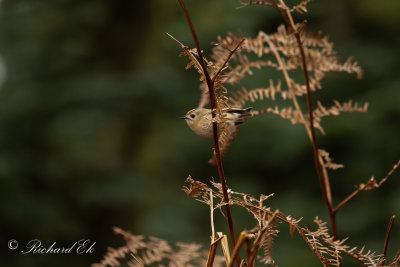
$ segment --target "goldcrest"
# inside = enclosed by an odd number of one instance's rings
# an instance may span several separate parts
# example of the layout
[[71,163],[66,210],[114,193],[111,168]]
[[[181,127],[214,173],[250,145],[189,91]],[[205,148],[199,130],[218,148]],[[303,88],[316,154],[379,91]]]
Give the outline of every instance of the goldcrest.
[[[186,116],[180,118],[184,119],[193,132],[200,136],[211,139],[213,138],[212,117],[211,109],[200,108],[196,109],[193,109],[187,112]],[[244,109],[232,108],[226,111],[224,115],[226,121],[226,125],[229,131],[232,133],[236,131],[239,125],[243,123],[248,119],[252,117],[252,112],[251,114],[252,107]]]

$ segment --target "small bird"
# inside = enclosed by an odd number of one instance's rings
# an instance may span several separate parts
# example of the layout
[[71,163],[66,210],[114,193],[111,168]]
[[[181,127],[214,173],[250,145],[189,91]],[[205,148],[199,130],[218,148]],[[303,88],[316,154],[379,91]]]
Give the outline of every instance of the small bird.
[[[180,118],[185,120],[189,127],[198,135],[206,138],[213,139],[212,116],[211,109],[199,108],[197,109],[193,109],[187,112],[186,116]],[[234,133],[240,125],[253,116],[251,112],[252,107],[243,109],[235,108],[231,108],[225,111],[225,116],[227,128],[230,133]],[[220,132],[220,129],[217,130]]]

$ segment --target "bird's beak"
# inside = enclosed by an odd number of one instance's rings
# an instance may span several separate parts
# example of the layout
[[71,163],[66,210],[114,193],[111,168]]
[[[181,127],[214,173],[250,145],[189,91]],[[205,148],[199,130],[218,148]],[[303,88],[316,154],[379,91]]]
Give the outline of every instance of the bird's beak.
[[178,117],[181,119],[185,119],[186,121],[187,117],[185,116],[183,117]]

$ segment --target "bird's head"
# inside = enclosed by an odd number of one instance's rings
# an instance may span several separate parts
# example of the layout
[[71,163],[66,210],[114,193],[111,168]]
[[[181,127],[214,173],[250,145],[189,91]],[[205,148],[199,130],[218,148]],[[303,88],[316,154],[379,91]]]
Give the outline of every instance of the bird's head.
[[191,109],[193,110],[189,110],[184,117],[181,117],[181,119],[185,119],[188,125],[191,126],[197,122],[198,122],[201,116],[202,109]]

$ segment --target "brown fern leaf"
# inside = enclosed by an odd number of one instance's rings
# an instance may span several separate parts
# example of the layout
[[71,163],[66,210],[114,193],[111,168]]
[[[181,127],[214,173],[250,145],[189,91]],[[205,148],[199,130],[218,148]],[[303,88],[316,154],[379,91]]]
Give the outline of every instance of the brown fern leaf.
[[[193,243],[189,244],[185,243],[176,243],[176,245],[178,249],[178,251],[172,255],[169,255],[170,262],[169,266],[174,267],[179,267],[183,266],[182,263],[187,263],[192,261],[192,259],[197,258],[201,256],[201,252],[199,250],[202,246],[198,244]],[[194,266],[192,265],[185,265],[188,266]]]
[[231,108],[228,103],[227,91],[223,84],[223,78],[219,75],[216,79],[214,87],[216,95],[216,115],[215,119],[218,124],[219,132],[218,140],[221,147],[226,146],[225,151],[229,146],[230,142],[233,138],[237,132],[232,132],[228,129],[227,124],[226,113],[225,111]]
[[319,261],[325,265],[328,265],[330,261],[329,258],[326,257],[329,252],[329,248],[324,245],[322,240],[330,237],[328,232],[328,228],[326,226],[326,222],[321,221],[317,216],[314,221],[317,225],[318,227],[316,231],[312,232],[304,233],[304,235],[301,235],[310,247],[316,256],[318,257]]
[[248,101],[254,103],[255,101],[267,99],[275,100],[276,94],[280,94],[283,99],[285,100],[290,98],[290,95],[288,91],[283,91],[281,88],[281,83],[279,80],[275,86],[272,80],[269,80],[269,87],[265,88],[259,88],[253,89],[249,91],[243,87],[239,91],[232,93],[229,99],[232,107],[242,108]]
[[[176,243],[175,249],[168,244],[168,242],[162,239],[154,237],[150,237],[146,239],[142,236],[136,236],[115,226],[114,232],[121,235],[125,238],[126,245],[116,249],[112,248],[108,248],[108,252],[100,263],[91,264],[94,267],[104,267],[109,266],[114,267],[121,266],[126,264],[131,267],[158,266],[167,262],[169,267],[179,267],[184,266],[188,267],[201,266],[205,266],[205,262],[207,261],[207,251],[201,251],[201,245],[192,243]],[[223,256],[216,256],[214,260],[214,266],[221,266],[224,261]]]
[[[226,79],[225,83],[230,84],[239,84],[241,80],[245,77],[246,74],[251,75],[253,75],[253,69],[257,69],[259,70],[263,68],[264,67],[269,67],[278,68],[277,64],[273,62],[270,60],[260,60],[250,61],[248,57],[245,55],[240,54],[242,53],[238,53],[238,57],[237,62],[239,63],[232,68],[234,69],[229,70],[226,74]],[[233,61],[235,61],[234,58]]]
[[334,240],[334,238],[329,235],[328,230],[326,226],[326,222],[324,222],[317,217],[316,217],[314,221],[318,227],[316,231],[312,232],[307,230],[299,233],[310,247],[321,262],[322,263],[327,266],[340,266],[341,260],[342,258],[341,253],[346,252],[350,247],[344,244],[347,239],[339,240]]
[[378,267],[378,263],[381,256],[382,255],[377,255],[376,253],[369,250],[365,252],[364,253],[365,247],[361,247],[363,248],[359,249],[356,247],[352,247],[354,248],[344,251],[344,253],[352,257],[360,262],[365,266],[372,267]]
[[362,106],[359,106],[358,103],[353,103],[352,100],[346,101],[348,102],[341,103],[335,100],[334,101],[334,105],[327,109],[318,101],[317,104],[317,108],[315,108],[313,112],[314,118],[314,127],[318,129],[324,134],[325,134],[324,130],[321,125],[320,123],[322,118],[328,116],[332,116],[330,115],[337,116],[341,114],[339,113],[346,112],[358,112],[363,113],[367,112],[368,108],[368,103],[366,103]]
[[270,1],[263,0],[251,1],[253,0],[248,0],[247,4],[246,2],[244,2],[240,1],[241,5],[239,8],[243,8],[251,5],[256,5],[269,6],[273,6],[270,2]]
[[274,259],[273,259],[272,255],[274,243],[274,238],[278,236],[279,230],[272,228],[276,227],[276,223],[274,226],[268,228],[265,234],[265,237],[262,246],[263,252],[263,256],[258,260],[262,263],[274,266],[277,266]]
[[144,237],[140,235],[136,236],[117,227],[112,228],[116,234],[122,235],[126,243],[126,245],[116,249],[109,247],[106,254],[100,263],[92,264],[92,267],[115,266],[120,266],[120,261],[125,259],[129,257],[130,253],[136,253],[137,251],[146,247],[146,243],[144,241]]
[[329,154],[326,150],[320,149],[319,148],[319,153],[321,157],[322,157],[324,162],[322,163],[323,167],[328,168],[334,170],[345,167],[343,166],[345,165],[333,163],[333,159],[331,158],[330,158]]
[[231,56],[231,59],[235,59],[238,53],[237,52],[241,50],[239,49],[238,48],[232,56],[232,52],[235,50],[239,43],[241,43],[243,39],[243,38],[240,32],[239,35],[240,36],[236,36],[232,33],[228,33],[226,37],[223,38],[220,36],[217,37],[217,43],[214,43],[215,47],[212,50],[211,58],[216,66],[219,68],[226,65],[226,59]]
[[116,249],[109,247],[107,252],[103,259],[100,263],[92,264],[93,267],[112,266],[112,267],[116,266],[120,266],[120,261],[126,258],[131,253],[136,253],[137,251],[146,247],[146,243],[144,241],[144,237],[140,235],[133,235],[129,232],[127,232],[115,226],[113,229],[115,233],[121,235],[124,239],[127,245]]
[[[320,87],[320,82],[324,77],[323,73],[332,71],[336,72],[343,71],[350,73],[357,73],[357,77],[361,77],[362,73],[361,69],[353,59],[349,58],[344,64],[340,64],[337,56],[333,49],[333,43],[329,42],[328,37],[322,37],[321,34],[315,35],[314,33],[306,31],[301,31],[300,35],[304,48],[308,70],[314,72],[314,77],[310,84],[312,91]],[[297,42],[293,35],[287,31],[285,26],[282,25],[277,28],[277,32],[273,34],[267,34],[261,31],[256,38],[247,38],[242,50],[247,52],[256,54],[260,59],[263,55],[270,54],[274,48],[280,54],[281,62],[277,70],[294,70],[302,67],[302,62]],[[297,25],[298,29],[302,25]]]
[[[301,31],[300,36],[303,45],[307,63],[307,69],[310,71],[333,72],[339,72],[356,73],[359,80],[362,76],[362,70],[353,57],[349,57],[342,65],[339,61],[337,54],[333,49],[333,43],[326,37],[322,37],[321,32],[317,35],[309,31]],[[268,36],[262,36],[266,41],[269,37],[280,53],[288,58],[287,63],[288,69],[295,69],[302,66],[301,59],[298,47],[295,40],[290,33],[288,33],[285,27],[283,25],[279,26],[276,34],[272,34]],[[299,24],[295,27],[300,28]]]
[[141,259],[141,261],[145,266],[148,265],[159,262],[168,257],[173,251],[168,242],[159,238],[155,237],[149,237],[149,241],[147,241],[147,244],[144,250],[144,251],[137,253],[133,253],[137,258]]
[[107,252],[104,257],[100,262],[101,263],[95,263],[90,266],[95,267],[108,267],[106,266],[116,267],[121,266],[119,261],[125,259],[128,254],[129,256],[130,251],[128,247],[124,246],[117,249],[116,249],[109,247],[107,250]]
[[206,190],[208,190],[208,189],[207,185],[199,181],[196,181],[192,179],[190,175],[189,175],[185,182],[190,185],[188,187],[184,186],[183,185],[183,190],[188,196],[192,197],[196,197],[201,194]]
[[255,111],[253,112],[254,116],[260,115],[266,113],[271,113],[279,116],[285,119],[286,119],[290,120],[292,124],[298,124],[302,123],[301,116],[301,114],[296,110],[291,107],[279,109],[278,105],[273,108],[268,108],[263,110]]
[[296,11],[297,12],[301,14],[308,12],[306,7],[309,2],[311,2],[311,0],[305,0],[301,1],[298,5],[293,6],[290,10],[290,12]]
[[[235,84],[239,83],[242,78],[247,74],[252,75],[253,73],[252,68],[260,69],[267,66],[273,67],[277,67],[276,63],[269,60],[262,60],[250,61],[248,57],[241,52],[241,50],[237,50],[230,60],[230,69],[226,71],[224,83],[227,84]],[[232,50],[239,42],[242,42],[243,38],[240,33],[238,37],[231,33],[227,33],[229,34],[223,38],[220,36],[218,36],[218,45],[213,48],[211,57],[215,63],[223,61],[222,59],[226,58],[228,52]],[[245,39],[241,48],[245,47],[247,44],[247,40]]]
[[344,245],[344,243],[347,239],[348,238],[341,240],[333,240],[330,245],[331,249],[328,252],[330,256],[329,261],[330,266],[333,266],[340,267],[341,265],[342,256],[341,253],[343,250],[348,248],[348,246]]
[[[239,130],[240,126],[237,126],[235,131],[234,132],[230,131],[222,131],[219,137],[220,153],[221,159],[225,155],[232,141],[237,134],[238,130]],[[209,159],[208,163],[212,165],[216,165],[216,159],[215,154]]]
[[319,219],[318,216],[314,219],[314,223],[316,223],[318,227],[316,231],[314,232],[313,233],[314,236],[321,236],[327,238],[329,238],[330,237],[328,229],[326,225],[327,223]]

